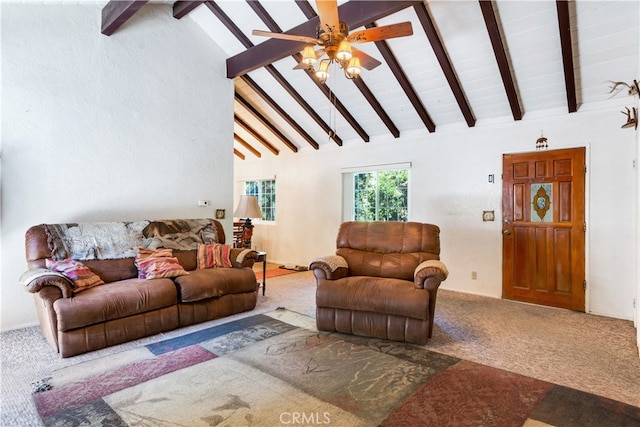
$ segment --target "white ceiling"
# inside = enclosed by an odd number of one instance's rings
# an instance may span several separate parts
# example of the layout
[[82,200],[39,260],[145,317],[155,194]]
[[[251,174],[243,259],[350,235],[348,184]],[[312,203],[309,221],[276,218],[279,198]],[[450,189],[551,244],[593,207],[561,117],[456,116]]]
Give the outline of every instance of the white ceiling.
[[[493,4],[524,118],[554,112],[568,115],[556,2],[551,0],[496,0]],[[609,80],[631,82],[639,77],[639,39],[640,3],[634,0],[622,1],[577,0],[569,2],[575,79],[578,110],[590,104],[609,100]],[[478,0],[424,1],[478,125],[498,120],[514,120]],[[384,25],[405,21],[412,21],[414,35],[407,37],[386,41],[438,130],[449,127],[467,127],[465,119],[414,9],[410,7],[379,20],[375,24]],[[400,132],[428,131],[373,42],[357,45],[362,50],[381,61],[382,65],[370,71],[363,70],[362,78]],[[363,139],[335,109],[303,70],[292,70],[297,64],[291,56],[273,64],[330,127],[334,129],[345,143],[363,143]],[[373,141],[393,138],[389,130],[353,83],[335,70],[327,83]],[[248,73],[322,148],[325,144],[335,144],[322,129],[276,81],[266,70],[259,69]],[[188,17],[198,23],[230,57],[247,50],[204,3],[189,13]],[[253,29],[269,30],[244,0],[221,0],[215,2],[256,46],[266,38],[250,35]],[[300,149],[314,149],[265,102],[240,80],[236,78],[236,91],[244,97]],[[261,4],[284,32],[308,20],[293,0],[262,0]],[[236,112],[279,150],[291,150],[236,101]],[[236,132],[264,156],[274,155],[236,124]],[[236,141],[235,148],[246,156],[254,156]]]

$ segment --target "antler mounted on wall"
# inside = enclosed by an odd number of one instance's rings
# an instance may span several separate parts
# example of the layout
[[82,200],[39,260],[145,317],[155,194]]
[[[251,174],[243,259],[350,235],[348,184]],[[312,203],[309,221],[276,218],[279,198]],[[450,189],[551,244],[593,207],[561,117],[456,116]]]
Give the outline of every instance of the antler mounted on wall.
[[610,81],[613,85],[609,88],[611,89],[609,93],[613,96],[617,95],[620,92],[626,87],[628,90],[628,95],[632,96],[640,94],[640,87],[637,80],[633,80],[632,84],[627,83],[618,81],[619,82]]
[[[627,95],[633,96],[640,95],[640,86],[635,78],[631,84],[625,82],[615,81],[610,81],[612,85],[609,92],[613,97],[625,89],[623,88],[627,88]],[[622,114],[626,115],[627,119],[626,124],[625,122],[620,128],[632,128],[637,129],[638,125],[638,110],[635,106],[631,108],[625,107],[626,111],[621,111]]]
[[623,128],[628,128],[632,127],[637,130],[638,122],[637,113],[637,109],[636,107],[632,107],[631,111],[628,107],[625,107],[626,111],[621,111],[621,113],[626,115],[627,117],[627,122],[620,127]]

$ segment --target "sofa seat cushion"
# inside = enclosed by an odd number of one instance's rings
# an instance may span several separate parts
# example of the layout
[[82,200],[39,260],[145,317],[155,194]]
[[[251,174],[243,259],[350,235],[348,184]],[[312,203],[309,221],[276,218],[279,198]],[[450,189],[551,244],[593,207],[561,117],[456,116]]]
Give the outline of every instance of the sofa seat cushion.
[[139,279],[129,279],[111,283],[88,289],[71,298],[62,298],[55,301],[53,306],[57,316],[58,331],[69,331],[74,329],[146,312],[177,304],[177,297],[176,288],[172,280],[163,278],[147,280]]
[[201,269],[190,271],[188,275],[178,277],[174,279],[178,290],[178,297],[181,302],[193,302],[211,298],[219,297],[223,295],[250,292],[255,292],[257,289],[257,283],[255,274],[251,268],[246,267],[244,268],[217,268]]
[[424,320],[429,318],[428,309],[429,295],[427,291],[420,289],[416,289],[414,283],[406,280],[365,276],[350,276],[337,280],[324,280],[319,283],[316,294],[316,306],[323,307],[368,312],[373,312]]

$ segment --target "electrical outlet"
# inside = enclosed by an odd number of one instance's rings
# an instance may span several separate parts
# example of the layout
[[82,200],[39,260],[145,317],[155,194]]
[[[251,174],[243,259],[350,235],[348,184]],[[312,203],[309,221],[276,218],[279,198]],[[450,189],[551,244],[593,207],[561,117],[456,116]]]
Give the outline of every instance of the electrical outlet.
[[208,207],[209,205],[209,201],[207,200],[199,200],[198,202],[198,206],[201,207]]
[[471,279],[473,280],[477,280],[477,273],[476,271],[472,271],[471,274]]

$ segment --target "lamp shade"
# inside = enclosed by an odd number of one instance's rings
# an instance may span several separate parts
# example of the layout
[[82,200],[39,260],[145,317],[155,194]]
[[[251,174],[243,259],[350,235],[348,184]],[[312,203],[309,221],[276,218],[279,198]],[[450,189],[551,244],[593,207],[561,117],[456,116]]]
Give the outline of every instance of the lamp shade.
[[303,57],[302,61],[304,64],[311,65],[315,64],[317,60],[316,54],[312,46],[306,46],[304,49],[303,53]]
[[241,218],[262,218],[262,213],[256,196],[241,195],[240,200],[236,209],[233,214],[234,217]]
[[355,57],[352,57],[346,69],[346,71],[349,75],[354,76],[360,74],[361,68],[360,62],[359,58],[354,56]]
[[323,83],[328,79],[329,75],[329,66],[330,62],[327,60],[322,60],[319,65],[319,69],[315,73],[318,79]]
[[336,54],[336,58],[341,61],[349,61],[352,57],[352,50],[350,45],[348,41],[344,40],[340,42],[340,44],[338,50]]

